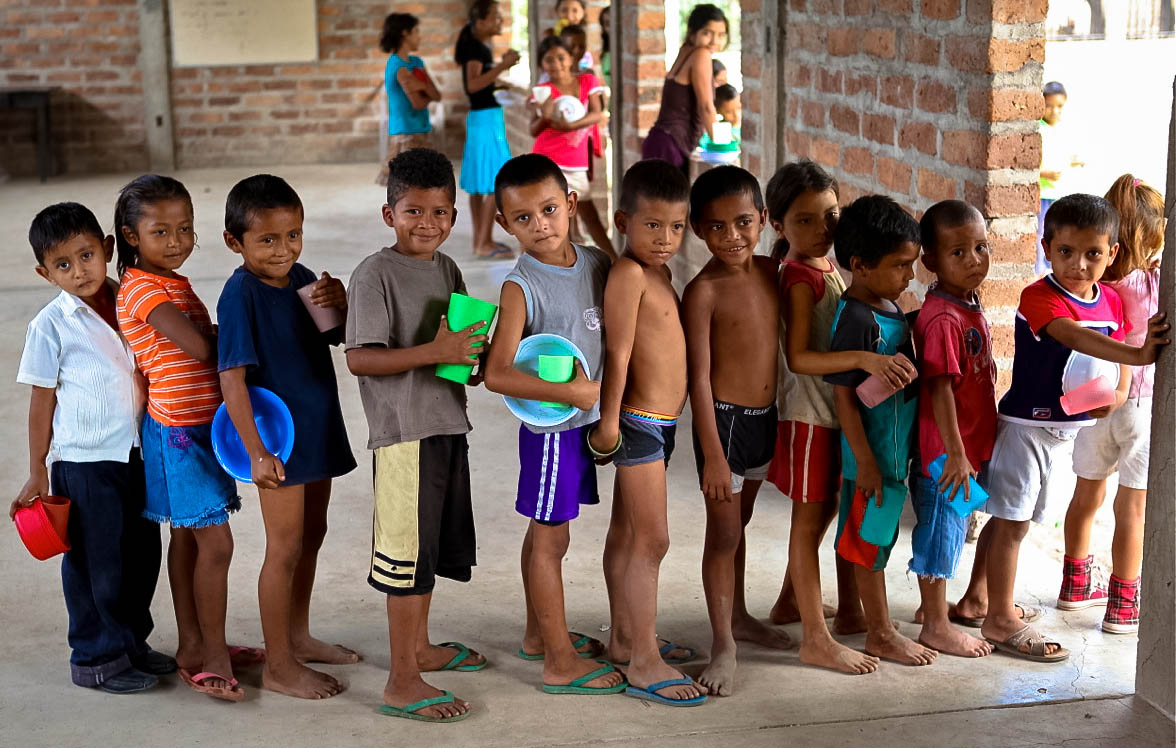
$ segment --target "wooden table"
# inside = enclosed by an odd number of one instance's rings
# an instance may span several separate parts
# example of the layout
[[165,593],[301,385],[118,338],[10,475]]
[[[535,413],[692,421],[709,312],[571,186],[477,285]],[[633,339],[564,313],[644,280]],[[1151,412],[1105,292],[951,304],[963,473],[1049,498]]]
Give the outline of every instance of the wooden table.
[[35,111],[36,142],[38,174],[41,182],[45,182],[52,171],[53,159],[51,144],[50,113],[50,93],[54,89],[47,87],[11,88],[0,87],[0,108],[23,109],[30,109]]

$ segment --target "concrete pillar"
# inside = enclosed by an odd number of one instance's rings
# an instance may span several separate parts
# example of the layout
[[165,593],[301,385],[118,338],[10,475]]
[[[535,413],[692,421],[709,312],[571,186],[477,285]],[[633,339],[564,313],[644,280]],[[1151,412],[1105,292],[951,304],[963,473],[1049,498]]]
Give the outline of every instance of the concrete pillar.
[[170,93],[170,63],[165,0],[138,0],[140,45],[138,64],[142,77],[146,139],[150,169],[155,172],[172,172],[175,168],[175,152]]
[[[1167,346],[1161,353],[1156,365],[1155,389],[1151,438],[1151,453],[1145,528],[1141,623],[1138,640],[1136,686],[1137,695],[1172,720],[1176,721],[1176,632],[1172,625],[1176,610],[1176,516],[1172,509],[1176,496],[1176,346]],[[1173,106],[1168,153],[1167,183],[1165,192],[1168,221],[1165,243],[1168,251],[1162,265],[1159,309],[1166,312],[1170,322],[1176,322],[1176,258],[1171,250],[1176,247],[1176,79],[1173,83]]]

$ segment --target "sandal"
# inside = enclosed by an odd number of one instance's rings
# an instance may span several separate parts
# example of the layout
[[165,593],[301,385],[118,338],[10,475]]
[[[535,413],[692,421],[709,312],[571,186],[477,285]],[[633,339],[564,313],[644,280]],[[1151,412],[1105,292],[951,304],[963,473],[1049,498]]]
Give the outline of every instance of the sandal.
[[[1043,609],[1032,605],[1020,603],[1015,603],[1013,606],[1021,612],[1021,621],[1025,624],[1030,624],[1035,622],[1043,616]],[[956,615],[949,616],[950,621],[972,628],[981,628],[986,617],[967,617]]]
[[[577,637],[570,642],[579,656],[584,659],[592,659],[600,656],[604,651],[604,646],[602,642],[587,635],[577,632],[569,631],[570,636]],[[517,654],[518,658],[528,661],[541,661],[545,659],[545,653],[528,653],[521,646]],[[580,651],[584,646],[588,646],[587,650]]]
[[614,666],[602,660],[597,660],[603,666],[577,679],[566,685],[555,685],[543,684],[543,691],[550,694],[601,695],[615,694],[623,692],[628,686],[627,681],[623,679],[619,684],[612,686],[589,687],[585,684],[595,679],[617,671]]
[[[194,675],[182,668],[178,672],[182,680],[193,690],[211,697],[232,702],[239,702],[245,699],[245,691],[239,687],[239,683],[237,679],[210,672],[200,672]],[[229,687],[205,685],[205,682],[213,679],[221,680],[228,683]]]
[[484,659],[479,663],[462,664],[466,659],[470,658],[473,653],[467,646],[459,642],[444,642],[437,646],[444,648],[449,648],[456,649],[457,652],[452,659],[439,669],[442,671],[448,671],[471,672],[483,669],[488,665],[488,660]]
[[441,696],[424,699],[407,705],[403,707],[395,707],[385,704],[379,707],[380,713],[389,716],[434,723],[448,723],[460,721],[465,719],[470,715],[470,710],[450,717],[440,717],[428,715],[418,714],[420,710],[441,704],[452,703],[456,700],[450,691],[443,691]]
[[[1069,650],[1060,647],[1060,643],[1044,637],[1032,625],[1027,625],[1001,642],[988,637],[984,637],[998,650],[1015,657],[1036,662],[1057,663],[1066,660],[1070,654]],[[1060,648],[1051,654],[1046,652],[1046,647],[1051,644],[1056,645]]]
[[236,645],[228,647],[231,663],[234,669],[250,667],[263,664],[266,660],[266,655],[264,650],[259,648]]

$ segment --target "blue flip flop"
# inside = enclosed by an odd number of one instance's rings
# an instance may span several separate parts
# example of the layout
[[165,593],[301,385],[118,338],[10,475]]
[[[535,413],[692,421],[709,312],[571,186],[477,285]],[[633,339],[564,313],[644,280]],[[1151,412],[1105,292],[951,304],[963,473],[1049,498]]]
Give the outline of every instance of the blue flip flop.
[[684,676],[681,678],[661,681],[644,688],[630,684],[623,693],[627,696],[675,707],[692,707],[701,705],[706,702],[707,698],[706,694],[701,694],[696,697],[688,699],[674,699],[663,696],[655,692],[668,687],[679,685],[687,686],[695,683],[690,677]]
[[457,653],[450,661],[440,668],[440,671],[450,671],[469,672],[478,671],[489,665],[487,660],[477,664],[460,664],[465,660],[471,656],[471,650],[465,645],[459,642],[444,642],[437,646],[444,648],[453,648],[457,649]]
[[464,720],[470,715],[470,710],[451,717],[441,717],[419,714],[420,710],[441,704],[453,703],[455,699],[452,693],[444,690],[441,696],[424,699],[407,705],[403,707],[395,707],[384,704],[379,707],[380,713],[388,716],[435,723],[449,723]]

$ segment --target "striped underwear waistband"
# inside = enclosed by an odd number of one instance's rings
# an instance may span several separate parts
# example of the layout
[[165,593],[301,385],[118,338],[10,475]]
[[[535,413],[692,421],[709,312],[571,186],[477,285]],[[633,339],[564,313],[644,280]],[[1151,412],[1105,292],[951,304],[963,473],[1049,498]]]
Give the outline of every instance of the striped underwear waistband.
[[620,411],[620,416],[635,420],[655,424],[661,426],[668,426],[675,425],[678,420],[678,416],[672,416],[638,408],[622,405]]

